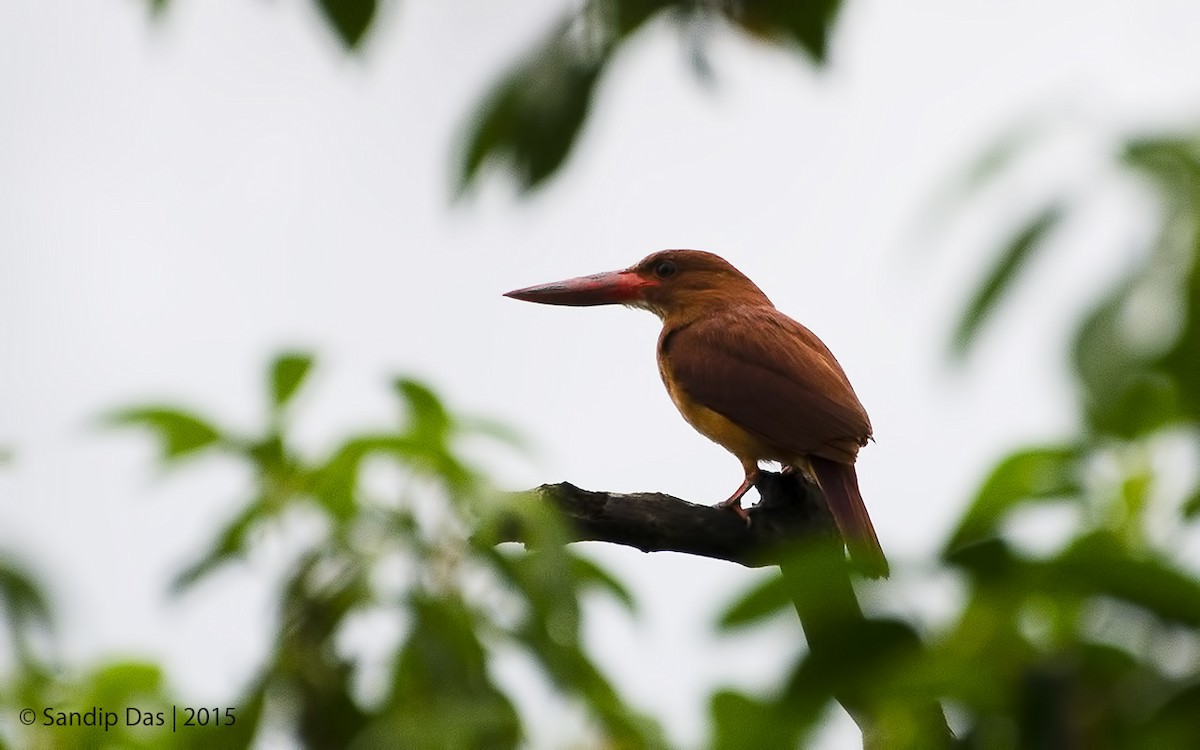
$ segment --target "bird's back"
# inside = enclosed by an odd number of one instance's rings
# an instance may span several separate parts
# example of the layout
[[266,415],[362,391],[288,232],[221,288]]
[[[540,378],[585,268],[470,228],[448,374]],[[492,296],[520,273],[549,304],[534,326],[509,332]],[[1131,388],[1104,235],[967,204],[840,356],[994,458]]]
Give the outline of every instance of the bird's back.
[[711,438],[737,453],[733,446],[696,425],[696,416],[712,412],[734,424],[777,455],[761,457],[779,461],[812,454],[841,462],[850,463],[871,434],[871,424],[846,375],[828,348],[809,330],[771,306],[733,306],[673,325],[667,320],[659,342],[659,367],[670,394],[686,418]]

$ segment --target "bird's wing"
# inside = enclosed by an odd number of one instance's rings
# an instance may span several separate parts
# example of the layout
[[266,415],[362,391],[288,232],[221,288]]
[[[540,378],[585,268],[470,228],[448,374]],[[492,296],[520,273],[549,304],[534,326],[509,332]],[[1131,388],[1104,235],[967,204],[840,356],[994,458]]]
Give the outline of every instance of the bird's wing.
[[825,345],[805,327],[772,307],[735,307],[694,321],[664,334],[661,353],[677,386],[690,398],[782,450],[795,456],[815,455],[841,462],[852,462],[859,448],[871,435],[871,425],[842,368]]

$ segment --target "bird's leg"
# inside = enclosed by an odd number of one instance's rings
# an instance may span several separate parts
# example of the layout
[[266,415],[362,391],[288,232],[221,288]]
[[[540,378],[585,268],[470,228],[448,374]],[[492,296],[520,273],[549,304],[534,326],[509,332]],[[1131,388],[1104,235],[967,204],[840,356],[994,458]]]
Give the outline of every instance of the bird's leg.
[[725,510],[730,510],[740,517],[749,525],[750,518],[747,512],[741,505],[741,498],[754,486],[759,474],[757,462],[743,463],[745,471],[745,479],[735,492],[727,499],[717,504],[716,507]]

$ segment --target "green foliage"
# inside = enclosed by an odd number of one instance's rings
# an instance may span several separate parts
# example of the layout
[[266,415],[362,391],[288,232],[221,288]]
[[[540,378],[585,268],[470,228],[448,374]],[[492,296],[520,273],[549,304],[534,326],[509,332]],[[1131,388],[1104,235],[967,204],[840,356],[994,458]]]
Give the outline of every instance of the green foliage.
[[504,166],[523,192],[543,184],[561,168],[585,124],[596,89],[606,69],[625,44],[653,19],[662,18],[677,26],[730,26],[772,43],[796,44],[818,64],[825,61],[829,34],[841,0],[816,0],[800,3],[787,0],[767,0],[751,3],[703,3],[692,0],[588,0],[569,12],[542,41],[495,84],[482,105],[470,119],[458,181],[460,194],[479,178],[483,166],[490,162]]
[[800,739],[797,722],[787,714],[780,711],[778,701],[760,699],[735,691],[719,691],[713,695],[710,704],[710,714],[712,721],[712,734],[711,747],[715,750],[742,750],[746,748],[783,748],[796,747]]
[[1001,525],[1018,506],[1076,497],[1082,492],[1083,452],[1078,446],[1049,446],[1022,449],[1004,459],[988,477],[965,513],[951,539],[949,546],[953,549],[999,535],[1002,531]]
[[[1167,436],[1200,449],[1200,161],[1200,142],[1190,138],[1132,138],[1119,150],[1118,174],[1141,185],[1158,202],[1160,231],[1145,253],[1079,323],[1071,361],[1079,388],[1080,433],[1064,445],[1021,449],[1002,461],[986,481],[946,547],[946,562],[967,579],[967,601],[957,622],[931,642],[928,676],[960,715],[966,747],[1189,747],[1200,743],[1200,725],[1182,719],[1182,712],[1195,707],[1200,675],[1200,580],[1180,562],[1177,534],[1169,544],[1152,528],[1150,506],[1164,502],[1181,511],[1181,520],[1196,515],[1196,497],[1167,497],[1153,468]],[[1048,206],[1034,223],[1019,230],[963,317],[956,344],[964,351],[972,344],[996,300],[1010,287],[1014,269],[1045,248],[1045,234],[1072,206]],[[1040,557],[1020,552],[1009,536],[1013,515],[1052,501],[1068,501],[1079,510],[1064,544]]]
[[[563,166],[586,122],[597,85],[622,46],[652,20],[660,17],[679,27],[731,27],[768,43],[798,48],[818,65],[825,63],[830,34],[842,0],[765,0],[709,3],[696,0],[588,0],[574,5],[537,46],[525,52],[506,74],[495,83],[465,127],[462,154],[457,173],[458,193],[463,194],[479,177],[484,164],[502,165],[523,193],[543,184]],[[359,50],[378,16],[379,0],[315,0],[322,18],[349,51]],[[146,0],[154,16],[162,16],[171,0]],[[701,76],[708,66],[697,65]]]
[[106,420],[111,426],[138,426],[153,432],[160,439],[163,462],[188,456],[219,443],[222,437],[216,428],[197,416],[182,410],[159,406],[145,406],[118,411],[108,416]]
[[829,33],[841,4],[841,0],[808,0],[802,3],[791,0],[762,0],[735,6],[728,12],[732,20],[751,32],[768,39],[775,39],[795,42],[817,63],[824,63],[826,59]]
[[[248,746],[253,737],[239,721],[242,717],[237,709],[220,708],[220,726],[210,713],[202,726],[183,708],[185,702],[171,692],[160,666],[139,661],[114,661],[101,664],[81,674],[41,667],[24,670],[0,689],[0,705],[4,707],[5,721],[0,723],[0,748],[23,747],[70,750],[76,748],[171,748],[180,749]],[[22,710],[31,711],[27,719]]]
[[352,50],[359,46],[374,20],[377,9],[377,0],[318,0],[319,7],[328,23],[346,47]]
[[998,260],[976,292],[961,319],[952,341],[953,350],[958,354],[964,354],[997,303],[1008,289],[1020,270],[1025,266],[1034,251],[1061,222],[1064,213],[1060,206],[1051,206],[1037,215],[1008,240],[998,254]]
[[[809,593],[835,579],[827,570],[800,568],[801,589],[782,578],[769,579],[742,596],[720,618],[722,629],[757,623],[785,608],[789,599],[800,609],[810,647],[782,687],[763,696],[720,692],[710,705],[714,747],[805,745],[824,707],[836,699],[856,717],[868,747],[931,748],[944,743],[932,705],[945,705],[962,748],[1074,747],[1078,748],[1200,747],[1200,580],[1179,556],[1191,520],[1200,514],[1200,488],[1171,496],[1157,473],[1165,446],[1183,441],[1200,457],[1200,139],[1167,137],[1131,140],[1120,150],[1120,167],[1158,202],[1161,231],[1145,253],[1083,317],[1075,334],[1071,362],[1079,393],[1079,432],[1057,443],[1019,448],[999,462],[978,490],[944,547],[942,563],[964,583],[963,605],[949,621],[926,634],[923,646],[908,625],[859,615],[840,604],[836,587]],[[967,353],[1030,262],[1073,209],[1073,202],[1059,199],[1012,233],[962,315],[953,343],[955,353]],[[1023,520],[1037,519],[1052,505],[1069,507],[1058,543],[1035,555],[1016,536]],[[993,150],[964,186],[976,191],[1016,161],[1030,138],[1024,135]],[[1156,527],[1166,510],[1180,513],[1170,535]]]
[[272,405],[274,409],[282,409],[290,400],[303,383],[312,367],[313,360],[310,355],[302,353],[283,354],[276,358],[270,369]]
[[771,576],[746,591],[719,616],[716,626],[723,630],[732,630],[745,626],[757,624],[792,606],[791,594],[782,578],[778,576]]
[[36,663],[35,643],[40,634],[47,634],[52,631],[53,617],[50,604],[34,577],[19,563],[11,560],[0,560],[0,609],[8,626],[12,652],[18,665],[29,666]]
[[[246,501],[201,555],[176,578],[175,591],[186,592],[218,569],[249,557],[264,536],[285,534],[288,518],[317,518],[325,531],[318,540],[304,545],[279,586],[278,621],[273,647],[257,677],[238,700],[240,729],[247,743],[264,726],[290,726],[297,741],[305,747],[396,746],[417,748],[516,747],[524,737],[524,721],[492,675],[491,656],[496,647],[515,648],[540,667],[548,683],[589,710],[600,734],[619,747],[643,747],[660,743],[658,727],[631,710],[591,660],[581,644],[579,599],[587,588],[603,590],[632,607],[631,594],[605,570],[571,552],[555,517],[529,498],[495,492],[480,469],[462,460],[459,441],[508,434],[485,420],[462,417],[449,410],[428,386],[407,377],[393,381],[401,418],[395,427],[352,434],[321,456],[306,456],[291,444],[286,406],[304,385],[314,358],[291,352],[276,359],[268,369],[267,390],[271,418],[260,435],[238,435],[172,408],[136,408],[119,412],[113,424],[151,429],[165,447],[163,460],[174,466],[208,444],[248,467],[255,481]],[[388,659],[390,678],[369,688],[377,697],[366,700],[357,687],[366,666],[342,643],[347,630],[371,616],[406,624]],[[518,518],[537,552],[523,553],[495,547],[496,531]],[[380,491],[365,484],[364,474],[391,471],[398,489]],[[202,424],[208,440],[194,440]]]
[[[347,50],[356,51],[361,45],[377,16],[379,0],[315,0],[317,8],[325,22],[343,44]],[[173,0],[146,0],[152,17],[162,17]]]

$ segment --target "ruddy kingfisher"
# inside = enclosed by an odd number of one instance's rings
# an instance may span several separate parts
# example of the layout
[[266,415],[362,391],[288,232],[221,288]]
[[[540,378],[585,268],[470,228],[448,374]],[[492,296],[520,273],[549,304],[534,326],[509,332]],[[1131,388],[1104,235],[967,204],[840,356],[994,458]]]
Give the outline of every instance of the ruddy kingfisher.
[[804,326],[779,311],[756,284],[717,254],[694,250],[666,250],[652,254],[630,268],[514,290],[504,296],[537,303],[577,306],[621,304],[653,311],[663,322],[657,346],[658,370],[673,402],[689,425],[739,458],[745,478],[736,491],[719,505],[749,520],[740,502],[758,478],[760,461],[774,461],[818,483],[853,561],[862,572],[872,577],[887,577],[888,565],[861,496],[854,465],[859,450],[872,436],[872,426],[843,369],[823,342]]

